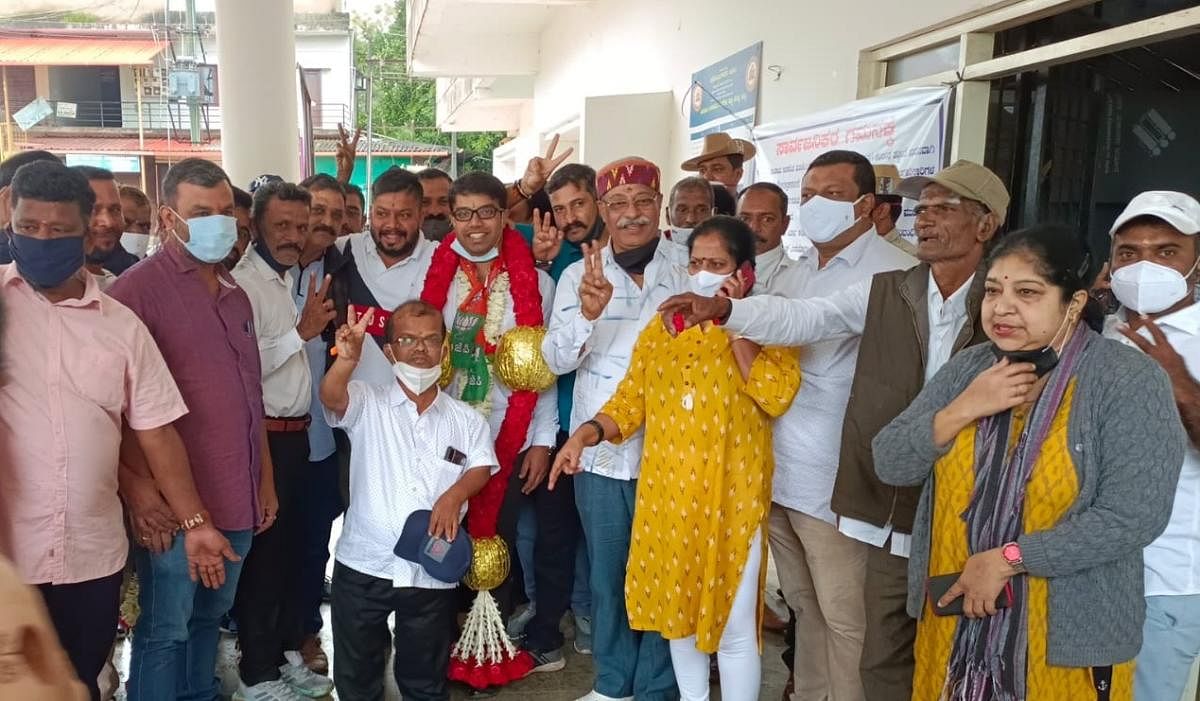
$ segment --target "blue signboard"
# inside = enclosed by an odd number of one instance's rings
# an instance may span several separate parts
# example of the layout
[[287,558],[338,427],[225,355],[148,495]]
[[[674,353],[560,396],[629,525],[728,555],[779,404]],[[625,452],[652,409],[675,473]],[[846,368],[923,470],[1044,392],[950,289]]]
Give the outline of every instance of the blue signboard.
[[706,134],[718,131],[725,131],[748,138],[749,132],[755,123],[759,96],[762,56],[762,41],[730,56],[693,73],[689,100],[691,108],[689,126],[691,140],[699,140]]

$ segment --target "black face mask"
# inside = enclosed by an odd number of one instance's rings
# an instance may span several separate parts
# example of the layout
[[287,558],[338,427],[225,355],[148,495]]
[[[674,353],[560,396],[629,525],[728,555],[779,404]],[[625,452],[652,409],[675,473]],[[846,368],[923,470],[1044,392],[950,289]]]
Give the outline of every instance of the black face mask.
[[260,237],[254,241],[253,245],[255,250],[266,263],[276,272],[281,274],[288,270],[291,266],[283,265],[276,260],[271,253],[263,238]]
[[1051,345],[1040,349],[1011,351],[1004,351],[992,343],[992,351],[998,360],[1007,358],[1011,364],[1020,363],[1033,363],[1035,376],[1041,378],[1052,370],[1059,363],[1059,354]]
[[613,252],[613,260],[626,272],[631,275],[640,275],[644,273],[645,269],[654,256],[660,239],[656,237],[643,246],[618,253]]

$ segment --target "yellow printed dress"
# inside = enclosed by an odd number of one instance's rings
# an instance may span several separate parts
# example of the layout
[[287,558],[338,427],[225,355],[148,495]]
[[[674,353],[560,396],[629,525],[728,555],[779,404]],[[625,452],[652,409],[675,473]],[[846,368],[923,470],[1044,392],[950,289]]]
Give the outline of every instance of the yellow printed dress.
[[[930,577],[962,571],[968,556],[966,524],[961,515],[966,511],[974,489],[975,426],[959,432],[950,451],[935,464],[929,571]],[[1068,423],[1075,386],[1072,380],[1054,418],[1027,485],[1023,518],[1023,533],[1045,530],[1057,525],[1078,496],[1077,474],[1068,452]],[[1046,659],[1048,623],[1048,579],[1028,576],[1026,701],[1095,700],[1096,696],[1089,669],[1051,666]],[[945,679],[958,617],[934,616],[927,597],[917,629],[913,701],[935,701],[939,699]],[[1132,697],[1133,661],[1114,665],[1110,701],[1129,701]],[[1014,414],[1010,440],[1010,450],[1027,417]]]
[[730,335],[720,327],[703,324],[673,338],[656,318],[639,336],[627,374],[602,412],[614,419],[624,437],[645,426],[645,444],[637,492],[625,591],[629,622],[633,629],[659,632],[668,640],[696,635],[699,650],[715,653],[746,563],[753,535],[762,532],[768,510],[773,467],[770,419],[785,412],[799,387],[800,373],[796,352],[779,348],[764,348],[753,364],[749,378],[744,382],[732,352]]

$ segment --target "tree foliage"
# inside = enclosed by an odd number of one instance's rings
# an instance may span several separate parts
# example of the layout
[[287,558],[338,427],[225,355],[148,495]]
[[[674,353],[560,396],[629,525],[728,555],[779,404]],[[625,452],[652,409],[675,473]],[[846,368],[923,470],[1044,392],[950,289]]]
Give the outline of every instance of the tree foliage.
[[[372,77],[374,106],[373,127],[377,134],[393,138],[449,146],[452,136],[436,127],[436,103],[435,80],[408,76],[406,61],[406,17],[404,0],[394,0],[394,10],[375,17],[355,17],[355,64],[360,72]],[[492,152],[505,136],[503,132],[459,132],[458,145],[463,152],[459,165],[461,170],[491,170]],[[359,126],[366,129],[367,113],[365,108],[358,111]]]

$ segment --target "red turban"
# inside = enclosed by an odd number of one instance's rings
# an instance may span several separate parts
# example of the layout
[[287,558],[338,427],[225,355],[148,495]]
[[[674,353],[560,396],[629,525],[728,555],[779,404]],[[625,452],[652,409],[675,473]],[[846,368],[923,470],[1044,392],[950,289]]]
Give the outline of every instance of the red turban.
[[659,168],[650,161],[636,157],[627,157],[608,164],[597,171],[596,182],[597,196],[602,197],[611,189],[618,186],[632,184],[642,184],[660,193],[661,176]]

